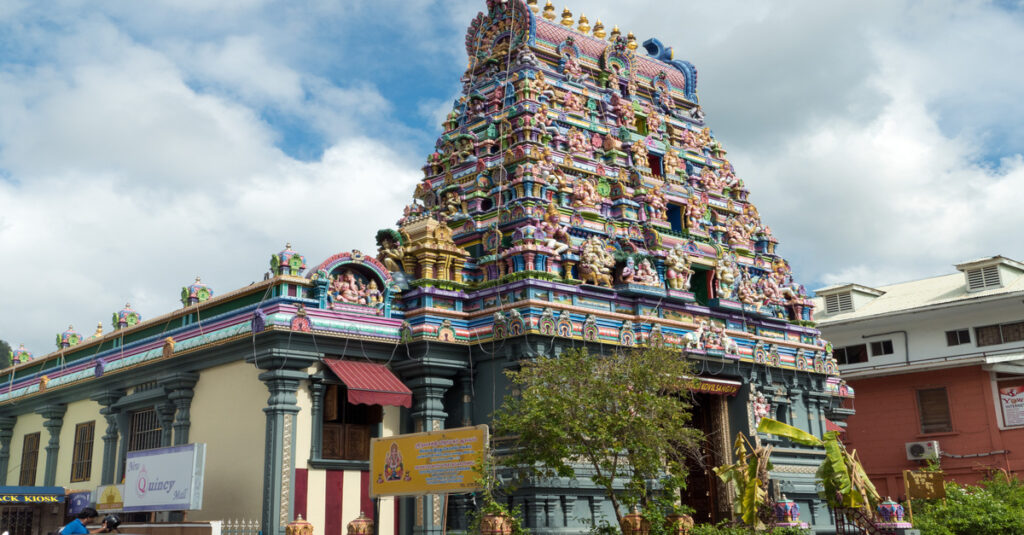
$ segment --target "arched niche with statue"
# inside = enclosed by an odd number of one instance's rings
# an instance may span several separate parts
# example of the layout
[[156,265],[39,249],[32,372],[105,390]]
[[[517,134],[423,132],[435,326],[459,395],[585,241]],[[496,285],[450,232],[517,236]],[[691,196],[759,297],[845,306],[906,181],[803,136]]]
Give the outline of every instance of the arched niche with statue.
[[314,295],[319,301],[320,308],[337,310],[363,314],[373,314],[390,318],[392,302],[399,289],[390,273],[380,261],[357,250],[336,254],[306,273],[314,281]]

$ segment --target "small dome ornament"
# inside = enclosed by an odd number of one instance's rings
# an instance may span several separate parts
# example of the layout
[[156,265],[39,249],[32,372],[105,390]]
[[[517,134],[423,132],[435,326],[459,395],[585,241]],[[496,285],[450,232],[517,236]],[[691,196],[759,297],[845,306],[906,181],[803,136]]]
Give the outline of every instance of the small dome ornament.
[[593,28],[593,35],[598,38],[601,39],[605,38],[606,36],[605,28],[602,22],[598,19],[595,24]]
[[141,322],[141,315],[132,309],[130,303],[126,303],[125,308],[113,314],[112,325],[115,330],[133,326]]
[[608,38],[610,42],[616,42],[621,35],[621,31],[619,29],[617,25],[615,25],[609,34]]
[[631,31],[627,35],[627,48],[634,51],[638,48],[638,44],[634,35]]
[[314,532],[312,524],[305,520],[300,513],[296,519],[286,525],[285,529],[286,535],[313,535]]
[[78,344],[84,339],[81,334],[75,331],[72,325],[69,325],[67,330],[62,333],[57,335],[56,344],[58,349],[65,349]]
[[11,361],[12,365],[17,364],[22,364],[30,361],[34,358],[32,353],[27,350],[23,344],[19,344],[19,348],[13,351]]
[[538,13],[540,8],[539,8],[537,0],[527,0],[527,5],[532,12],[534,13]]
[[347,524],[347,535],[372,535],[374,528],[374,521],[368,517],[361,511],[358,517]]
[[283,275],[300,276],[302,270],[306,268],[305,260],[303,255],[297,253],[291,248],[291,244],[287,243],[284,250],[272,256],[270,265],[272,274],[275,276]]
[[212,297],[214,292],[210,287],[202,283],[200,277],[197,276],[194,283],[188,286],[182,288],[181,295],[181,301],[184,306],[189,306],[206,301]]
[[589,33],[591,28],[588,20],[584,13],[579,16],[577,30],[582,33],[585,34]]
[[553,21],[556,17],[555,12],[555,8],[551,2],[551,0],[548,0],[546,4],[543,9],[543,13],[542,15],[545,19]]
[[103,336],[103,327],[102,322],[98,322],[97,325],[96,330],[92,336],[90,338],[92,339],[99,338]]

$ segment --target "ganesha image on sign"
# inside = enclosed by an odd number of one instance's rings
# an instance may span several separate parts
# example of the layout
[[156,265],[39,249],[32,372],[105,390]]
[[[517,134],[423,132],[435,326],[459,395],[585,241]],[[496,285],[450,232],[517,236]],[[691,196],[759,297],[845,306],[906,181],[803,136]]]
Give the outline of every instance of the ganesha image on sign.
[[[401,481],[404,476],[409,475],[405,473],[403,460],[397,443],[392,443],[384,460],[384,466],[383,479],[378,475],[378,482],[389,481]],[[406,480],[410,479],[407,476]]]

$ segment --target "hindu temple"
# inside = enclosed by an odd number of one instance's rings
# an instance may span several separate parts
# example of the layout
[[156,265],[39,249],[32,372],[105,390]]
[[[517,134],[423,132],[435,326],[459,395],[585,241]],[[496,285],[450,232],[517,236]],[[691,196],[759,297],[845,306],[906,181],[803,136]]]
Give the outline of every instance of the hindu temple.
[[[655,38],[639,41],[633,34],[533,0],[489,0],[465,33],[468,66],[461,79],[462,89],[423,168],[423,177],[394,226],[378,231],[376,252],[344,251],[314,264],[301,255],[302,236],[273,256],[264,281],[217,294],[198,279],[181,287],[182,308],[146,318],[127,305],[113,315],[112,329],[86,338],[68,328],[51,354],[33,357],[21,348],[16,365],[0,374],[0,468],[12,485],[30,433],[43,431],[38,483],[73,485],[63,467],[78,420],[98,422],[94,471],[86,481],[96,487],[122,481],[125,456],[148,429],[153,447],[202,442],[208,447],[204,508],[188,518],[216,518],[246,507],[261,519],[264,533],[279,534],[299,513],[321,533],[336,535],[360,512],[374,515],[381,533],[439,533],[465,529],[471,496],[397,498],[374,507],[366,496],[368,440],[376,436],[488,423],[508,390],[504,372],[525,359],[552,357],[579,345],[605,352],[654,345],[674,347],[699,370],[693,421],[708,437],[681,498],[700,523],[731,518],[734,498],[709,468],[730,461],[732,440],[741,430],[775,446],[772,491],[799,506],[799,520],[822,533],[833,531],[831,514],[817,494],[814,474],[823,452],[754,432],[760,418],[770,417],[820,435],[849,416],[841,401],[852,396],[812,323],[813,308],[743,181],[709,126],[697,96],[697,69]],[[522,507],[526,525],[534,534],[583,533],[597,520],[615,518],[599,490],[583,481],[555,480],[516,489],[508,500]],[[248,472],[218,464],[246,461],[264,468]]]

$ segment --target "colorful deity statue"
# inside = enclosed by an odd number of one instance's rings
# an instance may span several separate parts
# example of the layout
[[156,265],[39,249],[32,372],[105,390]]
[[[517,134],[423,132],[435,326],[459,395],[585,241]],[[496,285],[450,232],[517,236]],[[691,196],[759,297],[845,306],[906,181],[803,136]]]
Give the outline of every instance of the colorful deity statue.
[[687,204],[686,211],[687,229],[691,231],[700,230],[707,210],[707,199],[706,194],[702,194],[694,193],[689,199]]
[[681,244],[677,244],[673,249],[671,249],[666,257],[666,276],[670,289],[682,291],[688,290],[690,286],[690,279],[693,273],[690,260],[688,255]]
[[560,62],[561,69],[567,80],[574,81],[580,83],[585,81],[586,76],[575,55],[571,53],[566,53],[562,55]]
[[683,128],[681,139],[682,144],[684,149],[694,152],[701,152],[702,148],[701,141],[698,135],[688,128]]
[[728,219],[725,228],[725,236],[727,243],[731,246],[746,244],[749,240],[749,232],[743,221],[738,217]]
[[441,207],[441,214],[445,219],[449,219],[460,213],[462,209],[462,201],[461,196],[457,190],[450,190],[445,194],[444,201]]
[[647,127],[649,132],[657,137],[660,137],[660,129],[663,122],[660,114],[652,109],[649,104],[645,104],[645,109],[647,113]]
[[597,191],[593,181],[587,178],[580,178],[574,181],[572,193],[572,203],[575,208],[587,208],[592,209],[596,208],[601,201],[601,197]]
[[564,173],[554,161],[552,151],[546,146],[540,159],[537,163],[536,167],[540,180],[561,190],[568,188],[569,184]]
[[547,236],[544,245],[554,250],[557,254],[562,255],[569,249],[571,241],[569,234],[565,227],[561,224],[560,213],[557,207],[554,203],[549,203],[545,216],[538,226],[544,233]]
[[567,113],[582,114],[583,110],[583,105],[581,97],[572,91],[570,90],[565,90],[562,95],[562,102],[563,108]]
[[348,269],[337,274],[329,276],[329,294],[332,299],[332,303],[338,303],[364,305],[374,305],[383,301],[383,296],[378,286],[374,280],[366,281],[364,277],[357,275],[354,270]]
[[759,292],[757,287],[747,272],[743,272],[741,279],[737,286],[737,299],[745,305],[756,306],[763,301],[763,297]]
[[611,102],[614,112],[617,118],[617,126],[633,127],[635,120],[635,112],[632,103],[629,99],[620,96],[616,93],[612,95]]
[[590,281],[594,285],[612,286],[612,279],[611,270],[615,263],[614,257],[607,251],[603,243],[599,238],[592,236],[585,241],[582,248],[580,264],[579,263],[580,277],[584,282]]
[[644,196],[644,200],[650,208],[652,219],[664,220],[666,216],[667,202],[664,194],[660,190],[654,189],[649,192]]
[[715,268],[716,282],[716,296],[721,299],[732,299],[735,288],[736,276],[737,278],[739,270],[734,257],[735,253],[732,253],[732,257],[720,259]]
[[645,258],[639,263],[637,268],[636,281],[639,284],[650,286],[661,286],[661,282],[657,272],[654,268],[649,259]]
[[680,160],[676,152],[672,147],[667,147],[663,159],[664,176],[671,177],[676,175],[680,167]]
[[568,137],[569,145],[569,149],[572,154],[582,156],[589,158],[593,157],[593,151],[591,147],[590,141],[585,133],[580,129],[574,126],[569,132]]
[[634,166],[639,167],[648,167],[649,163],[648,158],[648,149],[642,140],[639,140],[632,143],[630,147],[630,151],[632,155],[632,161]]
[[400,234],[393,230],[387,229],[379,232],[377,236],[378,252],[377,259],[381,261],[389,272],[399,272],[404,271],[403,260],[405,252]]

